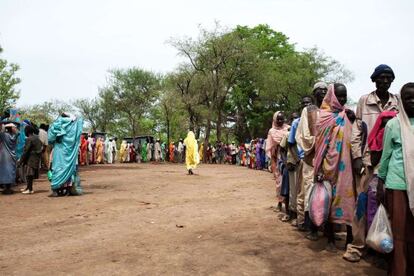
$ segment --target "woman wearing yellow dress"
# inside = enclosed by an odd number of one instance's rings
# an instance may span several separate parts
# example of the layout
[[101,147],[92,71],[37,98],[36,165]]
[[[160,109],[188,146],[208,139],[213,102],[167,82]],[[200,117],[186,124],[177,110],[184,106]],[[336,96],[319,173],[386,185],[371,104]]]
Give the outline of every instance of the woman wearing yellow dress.
[[198,153],[199,153],[199,160],[201,161],[203,160],[204,146],[202,141],[200,144],[200,145]]
[[199,159],[198,145],[193,132],[189,131],[186,138],[185,137],[184,143],[186,147],[186,166],[189,175],[194,175],[193,170],[196,169],[197,165],[199,164],[200,158]]
[[124,139],[121,144],[120,151],[120,162],[123,163],[126,161],[127,153],[128,153],[127,150],[127,143]]

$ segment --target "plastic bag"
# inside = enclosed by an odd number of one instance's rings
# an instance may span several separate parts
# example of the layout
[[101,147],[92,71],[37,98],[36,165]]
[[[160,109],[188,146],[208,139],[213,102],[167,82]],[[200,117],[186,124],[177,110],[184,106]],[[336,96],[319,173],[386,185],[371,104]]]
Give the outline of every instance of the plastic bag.
[[375,215],[367,236],[366,242],[368,246],[381,253],[389,253],[394,249],[393,243],[393,239],[391,227],[386,211],[383,205],[381,204],[378,209]]
[[50,169],[47,173],[47,177],[49,182],[53,182],[52,181],[53,174],[51,170]]
[[367,193],[368,198],[367,203],[367,229],[369,229],[372,223],[376,213],[378,209],[378,206],[376,198],[377,188],[378,182],[378,178],[375,174],[369,182],[369,185]]
[[332,189],[330,183],[327,181],[323,181],[322,183],[320,182],[315,183],[311,189],[309,200],[309,212],[310,218],[315,225],[319,227],[328,220],[329,216],[332,198]]

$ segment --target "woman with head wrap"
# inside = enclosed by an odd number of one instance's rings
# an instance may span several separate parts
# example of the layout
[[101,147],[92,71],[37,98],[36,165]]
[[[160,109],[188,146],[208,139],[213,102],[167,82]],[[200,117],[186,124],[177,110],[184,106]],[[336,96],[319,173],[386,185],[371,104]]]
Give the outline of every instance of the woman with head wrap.
[[109,138],[110,137],[106,137],[104,143],[104,159],[106,163],[110,163],[112,153],[112,149],[111,144]]
[[54,197],[61,193],[65,194],[69,193],[75,195],[83,193],[80,186],[80,179],[77,173],[77,164],[80,142],[80,136],[82,132],[83,124],[83,119],[63,113],[50,127],[48,133],[48,142],[53,145],[52,160],[51,172],[52,170],[51,185],[52,193],[50,196]]
[[276,183],[276,188],[277,210],[281,212],[282,205],[283,200],[284,202],[284,197],[281,196],[281,176],[277,168],[278,158],[280,154],[279,146],[284,136],[287,135],[289,127],[285,122],[285,117],[283,113],[278,111],[273,114],[272,128],[268,132],[266,147],[266,154],[272,161],[272,171],[274,175]]
[[199,151],[199,155],[200,161],[202,161],[204,156],[204,144],[202,141],[200,144]]
[[152,161],[152,153],[153,145],[151,141],[150,140],[147,144],[147,158],[148,162]]
[[123,162],[129,163],[130,161],[130,153],[131,143],[127,142],[127,148],[126,146],[125,161]]
[[262,170],[263,166],[262,159],[262,151],[263,151],[262,147],[263,143],[263,139],[261,138],[257,138],[256,141],[256,150],[255,148],[256,154],[256,169],[261,170]]
[[[401,100],[399,106],[399,113],[396,118],[391,119],[386,125],[383,143],[383,152],[381,158],[378,176],[379,178],[377,192],[378,200],[384,203],[389,215],[392,229],[394,248],[390,258],[389,275],[414,275],[414,169],[414,148],[413,144],[414,138],[414,83],[406,83],[401,90]],[[384,181],[385,183],[385,203],[384,200]]]
[[347,243],[351,242],[352,236],[351,227],[355,203],[350,145],[352,126],[347,116],[345,106],[347,99],[347,92],[346,87],[342,84],[331,84],[321,106],[317,126],[318,131],[315,140],[315,150],[314,169],[315,181],[320,182],[325,181],[329,182],[332,188],[332,201],[328,221],[325,226],[328,238],[328,245],[326,249],[329,251],[336,251],[333,224],[343,224],[347,225]]
[[147,162],[147,142],[149,142],[145,140],[142,145],[141,148],[141,155],[142,161],[143,163]]
[[87,150],[88,144],[87,140],[84,135],[81,135],[80,150],[80,160],[79,164],[83,166],[84,165],[86,165],[87,161]]
[[184,143],[186,146],[186,159],[185,157],[186,162],[186,166],[189,175],[194,175],[193,170],[196,169],[197,165],[198,165],[200,160],[198,152],[198,145],[193,132],[189,131],[186,138],[185,137]]
[[112,164],[114,163],[113,154],[114,148],[113,144],[113,140],[111,139],[109,139],[108,145],[107,150],[106,148],[108,158],[107,160],[108,164]]
[[102,164],[104,160],[104,145],[101,137],[98,137],[96,141],[95,151],[96,153],[96,163],[98,164]]
[[126,162],[126,158],[128,153],[127,150],[127,141],[125,140],[123,140],[120,147],[120,162],[122,163]]
[[18,132],[17,128],[13,123],[4,124],[0,122],[0,184],[5,186],[6,188],[3,192],[3,194],[13,194],[11,187],[15,182],[16,176],[16,164],[17,160],[16,153],[17,138]]

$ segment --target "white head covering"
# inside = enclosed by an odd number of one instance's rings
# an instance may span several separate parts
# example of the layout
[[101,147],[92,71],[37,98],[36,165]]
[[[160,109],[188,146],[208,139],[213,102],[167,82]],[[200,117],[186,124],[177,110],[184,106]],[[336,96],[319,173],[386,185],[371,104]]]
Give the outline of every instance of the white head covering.
[[400,123],[402,144],[405,178],[406,176],[407,189],[407,193],[409,201],[409,206],[412,213],[414,216],[414,169],[413,171],[414,165],[414,148],[413,144],[414,138],[414,127],[411,126],[409,118],[404,108],[401,99],[399,102],[399,113],[397,117]]
[[328,87],[328,85],[324,82],[317,82],[314,86],[312,91],[314,91],[319,88],[320,89],[327,89]]

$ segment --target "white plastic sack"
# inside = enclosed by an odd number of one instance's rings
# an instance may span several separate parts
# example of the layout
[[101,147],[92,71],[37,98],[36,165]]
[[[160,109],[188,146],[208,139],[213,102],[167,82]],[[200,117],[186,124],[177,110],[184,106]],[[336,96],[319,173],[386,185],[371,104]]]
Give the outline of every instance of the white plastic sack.
[[378,209],[374,217],[373,221],[369,230],[367,236],[366,242],[368,246],[381,253],[390,253],[393,249],[393,239],[391,227],[390,222],[388,218],[387,213],[384,206],[381,204]]

